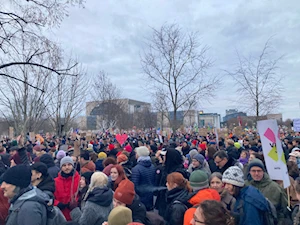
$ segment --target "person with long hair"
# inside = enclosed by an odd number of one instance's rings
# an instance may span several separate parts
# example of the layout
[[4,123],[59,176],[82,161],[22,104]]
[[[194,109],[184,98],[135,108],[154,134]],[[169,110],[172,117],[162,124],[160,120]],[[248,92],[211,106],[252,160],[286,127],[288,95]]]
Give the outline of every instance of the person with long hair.
[[166,212],[164,216],[165,222],[166,220],[166,225],[182,225],[184,220],[184,214],[190,205],[191,206],[188,202],[188,201],[190,197],[189,193],[191,193],[192,189],[190,185],[188,180],[184,178],[182,174],[178,172],[173,172],[167,176],[167,181],[166,185],[168,190],[166,194],[167,199],[167,203]]
[[210,188],[215,190],[219,193],[221,197],[221,201],[223,205],[227,210],[232,211],[234,210],[235,202],[236,204],[236,199],[231,195],[224,189],[224,184],[222,181],[222,174],[218,172],[215,172],[210,176],[209,181]]
[[125,172],[122,166],[120,165],[113,165],[110,171],[110,178],[109,187],[114,191],[116,190],[119,184],[122,180],[127,179]]
[[191,222],[192,225],[202,224],[209,225],[214,225],[218,224],[227,225],[234,225],[234,221],[233,217],[231,217],[228,211],[223,207],[222,203],[214,200],[205,200],[198,206],[194,214],[194,216]]

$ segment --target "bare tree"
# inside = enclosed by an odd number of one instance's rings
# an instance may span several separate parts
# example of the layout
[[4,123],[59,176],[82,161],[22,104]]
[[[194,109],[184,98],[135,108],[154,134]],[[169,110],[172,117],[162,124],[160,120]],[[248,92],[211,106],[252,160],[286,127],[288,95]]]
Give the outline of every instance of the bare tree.
[[[70,71],[77,63],[66,66],[59,64],[60,68],[55,65],[50,66],[47,62],[42,64],[37,58],[41,55],[45,55],[49,58],[57,56],[56,52],[57,48],[52,45],[51,41],[46,38],[43,33],[44,28],[46,28],[59,25],[62,20],[67,14],[68,5],[73,4],[82,4],[82,0],[29,0],[25,1],[13,0],[0,1],[0,71],[0,76],[2,76],[22,82],[37,89],[41,89],[38,87],[33,85],[29,82],[17,77],[12,73],[8,72],[12,70],[5,70],[9,67],[16,67],[22,65],[28,67],[38,67],[56,74],[59,75],[71,74]],[[32,50],[30,54],[25,59],[21,57],[18,61],[11,60],[11,56],[22,54],[22,46]],[[33,41],[37,43],[38,47],[32,46]]]
[[100,71],[94,80],[93,86],[92,97],[98,104],[93,111],[92,114],[99,117],[98,123],[98,127],[105,130],[109,128],[120,126],[120,120],[124,119],[122,117],[124,113],[124,103],[121,98],[121,92],[119,88],[111,81],[109,77],[104,71]]
[[197,33],[186,33],[179,28],[177,24],[164,25],[158,30],[153,28],[153,35],[147,42],[147,47],[141,59],[142,69],[149,79],[147,87],[155,93],[158,91],[164,93],[164,101],[171,105],[169,111],[172,111],[172,128],[178,128],[177,113],[179,109],[187,111],[196,106],[198,102],[212,96],[214,90],[219,81],[216,76],[210,75],[207,74],[207,70],[212,66],[212,62],[207,56],[208,47],[201,45]]
[[238,62],[236,67],[231,71],[226,71],[227,75],[231,76],[236,84],[237,88],[237,92],[240,97],[239,104],[247,110],[250,114],[255,115],[257,119],[261,116],[263,116],[275,110],[280,103],[282,99],[281,95],[283,88],[282,82],[281,81],[282,77],[279,72],[278,62],[282,59],[282,56],[274,59],[274,53],[271,47],[270,38],[265,44],[260,54],[256,58],[251,57],[245,58],[247,57],[241,56],[237,51]]

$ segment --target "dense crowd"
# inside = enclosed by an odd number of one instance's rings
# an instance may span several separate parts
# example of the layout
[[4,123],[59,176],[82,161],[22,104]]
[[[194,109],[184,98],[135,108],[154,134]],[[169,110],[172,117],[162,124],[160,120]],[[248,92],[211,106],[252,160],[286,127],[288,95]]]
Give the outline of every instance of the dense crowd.
[[159,225],[196,225],[200,224],[213,225],[219,224],[234,225],[243,225],[300,224],[300,181],[299,177],[300,159],[300,138],[298,133],[282,133],[281,138],[291,183],[290,187],[284,190],[282,181],[275,181],[270,179],[265,165],[260,138],[255,132],[238,135],[231,134],[225,138],[217,138],[213,132],[201,137],[198,133],[187,134],[178,132],[167,137],[161,136],[155,132],[127,135],[125,142],[121,144],[116,140],[116,136],[107,132],[88,139],[74,135],[68,137],[46,137],[30,141],[28,137],[1,141],[0,154],[1,158],[0,163],[1,186],[0,195],[0,224],[13,225],[59,225],[68,224],[91,225],[126,225],[130,224]]

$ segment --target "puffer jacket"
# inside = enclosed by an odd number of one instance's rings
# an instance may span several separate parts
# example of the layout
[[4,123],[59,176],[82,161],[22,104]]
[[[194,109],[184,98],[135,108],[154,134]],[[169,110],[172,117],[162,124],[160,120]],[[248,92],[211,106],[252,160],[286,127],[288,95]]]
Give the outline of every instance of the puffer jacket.
[[237,196],[236,203],[234,210],[233,215],[235,219],[235,223],[239,225],[264,225],[261,215],[261,212],[268,211],[269,211],[269,205],[266,199],[259,190],[255,188],[252,186],[247,186],[249,187],[244,187],[240,192],[239,196]]
[[[78,196],[74,196],[77,192],[79,184],[80,177],[77,171],[75,171],[74,180],[74,182],[72,186],[72,176],[67,177],[63,177],[60,172],[57,178],[55,178],[55,190],[54,195],[55,199],[54,204],[56,206],[60,203],[67,204],[71,202],[72,197],[75,197],[75,200],[78,201]],[[65,208],[61,210],[65,217],[67,221],[71,221],[70,210],[68,207]],[[73,187],[72,194],[71,193],[71,188]]]
[[93,189],[93,191],[89,193],[84,207],[80,210],[78,207],[74,209],[71,211],[71,215],[72,221],[78,222],[79,224],[80,225],[102,225],[103,222],[108,220],[108,216],[113,207],[113,192],[110,188],[106,187],[101,188],[97,187]]
[[246,181],[246,185],[251,185],[258,189],[265,197],[273,203],[276,209],[279,222],[283,220],[283,219],[287,213],[286,209],[288,204],[287,195],[282,187],[278,184],[270,179],[269,175],[266,173],[264,173],[264,178],[260,181],[256,181],[252,180],[250,181]]
[[25,190],[21,192],[21,195],[12,200],[11,205],[9,209],[9,215],[7,219],[6,225],[45,225],[47,222],[47,212],[46,205],[49,201],[49,197],[39,189],[34,187],[30,187]]
[[167,206],[164,218],[166,222],[166,225],[182,225],[184,221],[184,215],[186,211],[192,205],[187,201],[189,200],[191,196],[187,190],[178,188],[175,188],[167,192]]
[[152,165],[150,157],[146,160],[138,160],[138,162],[136,166],[132,169],[131,180],[134,183],[136,192],[140,197],[142,203],[146,206],[147,210],[151,210],[153,207],[153,194],[155,182],[155,167]]
[[[219,194],[216,190],[207,188],[205,189],[199,190],[198,192],[194,193],[194,194],[188,201],[192,206],[196,206],[206,200],[213,200],[220,201],[221,198]],[[190,221],[191,221],[196,210],[196,207],[192,207],[192,208],[187,209],[184,215],[184,221],[183,225],[190,225]]]

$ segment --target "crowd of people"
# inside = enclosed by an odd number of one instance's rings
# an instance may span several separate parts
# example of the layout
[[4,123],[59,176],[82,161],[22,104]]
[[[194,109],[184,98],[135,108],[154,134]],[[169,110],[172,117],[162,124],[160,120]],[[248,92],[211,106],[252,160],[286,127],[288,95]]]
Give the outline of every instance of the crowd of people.
[[[217,138],[213,132],[201,137],[198,133],[187,134],[181,133],[172,134],[169,138],[161,136],[155,132],[141,135],[128,135],[126,141],[121,144],[116,140],[116,136],[107,132],[88,140],[84,137],[73,136],[67,137],[49,137],[32,141],[25,137],[17,140],[2,140],[0,148],[0,225],[55,225],[59,224],[100,225],[164,225],[197,225],[201,224],[212,225],[220,224],[231,225],[245,225],[300,224],[300,180],[299,176],[300,160],[300,138],[297,133],[288,133],[281,135],[291,185],[285,190],[281,181],[271,180],[265,165],[262,146],[258,134],[244,134],[239,136],[232,134],[225,138]],[[80,151],[76,152],[76,146]]]

